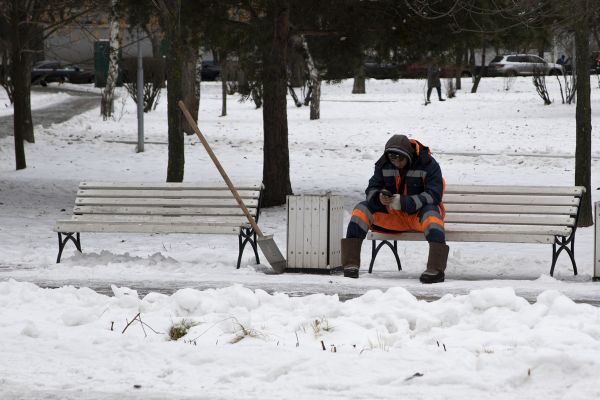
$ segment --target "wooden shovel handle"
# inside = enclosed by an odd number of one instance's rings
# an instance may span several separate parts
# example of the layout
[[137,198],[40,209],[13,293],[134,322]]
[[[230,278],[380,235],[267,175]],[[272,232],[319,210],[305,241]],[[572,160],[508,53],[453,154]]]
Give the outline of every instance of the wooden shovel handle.
[[242,199],[214,153],[189,112],[184,103],[180,100],[178,104],[190,126],[192,127],[199,138],[216,167],[225,181],[227,185],[252,227],[259,237],[263,237],[264,236],[251,214],[249,212]]

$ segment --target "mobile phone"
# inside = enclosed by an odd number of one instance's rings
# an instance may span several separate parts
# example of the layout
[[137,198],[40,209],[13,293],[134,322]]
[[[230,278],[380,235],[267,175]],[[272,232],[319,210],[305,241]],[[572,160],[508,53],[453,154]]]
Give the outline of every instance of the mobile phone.
[[379,192],[383,195],[387,197],[393,197],[392,191],[391,193],[390,191],[386,189],[383,189]]

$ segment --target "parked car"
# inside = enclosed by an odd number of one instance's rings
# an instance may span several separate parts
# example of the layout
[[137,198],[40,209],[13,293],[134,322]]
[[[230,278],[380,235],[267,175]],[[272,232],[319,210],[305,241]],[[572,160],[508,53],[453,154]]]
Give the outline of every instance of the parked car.
[[218,79],[220,75],[220,67],[214,61],[210,60],[203,60],[202,63],[201,77],[202,81],[213,81]]
[[44,86],[51,82],[58,82],[62,83],[66,82],[77,83],[92,83],[94,80],[94,73],[90,71],[87,71],[76,65],[67,64],[59,61],[42,61],[35,64],[32,69],[31,78],[32,83]]
[[600,74],[600,52],[596,51],[595,51],[591,53],[591,66],[590,71],[591,73]]
[[563,71],[563,65],[548,62],[539,56],[526,54],[513,54],[511,55],[498,55],[491,61],[488,67],[488,72],[490,76],[506,76],[529,75],[533,75],[535,71],[542,71],[544,75],[562,75]]
[[398,64],[391,62],[380,62],[374,59],[367,59],[364,64],[364,70],[366,77],[370,78],[379,79],[400,79],[400,68]]

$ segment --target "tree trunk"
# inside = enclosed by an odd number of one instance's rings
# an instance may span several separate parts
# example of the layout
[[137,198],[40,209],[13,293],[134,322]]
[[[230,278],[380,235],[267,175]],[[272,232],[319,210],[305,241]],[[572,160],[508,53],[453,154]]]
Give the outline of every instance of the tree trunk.
[[456,90],[461,90],[462,88],[462,80],[461,82],[462,74],[462,61],[464,56],[463,55],[463,50],[462,48],[458,48],[456,52],[456,67],[455,84]]
[[[199,54],[198,48],[192,45],[189,42],[183,45],[182,53],[183,57],[182,82],[187,82],[190,84],[182,85],[183,97],[183,101],[190,112],[194,120],[198,121],[198,116],[200,96],[200,84],[202,59]],[[194,135],[194,131],[184,118],[182,121],[183,131],[189,135]]]
[[167,182],[182,182],[184,177],[184,167],[185,163],[184,148],[184,136],[182,128],[181,112],[178,106],[178,101],[182,99],[183,55],[182,57],[183,45],[183,41],[181,35],[181,28],[179,24],[180,0],[175,0],[167,5],[162,0],[160,3],[161,7],[162,27],[166,34],[166,40],[168,44],[166,69],[167,75],[168,143],[168,155]]
[[22,128],[22,138],[29,143],[35,143],[34,131],[33,127],[31,107],[31,82],[32,60],[32,55],[28,52],[22,52],[19,62],[18,71],[14,71],[14,75],[16,79],[22,81],[19,85],[22,91],[22,101],[20,104],[22,107],[20,113],[18,125]]
[[0,83],[4,88],[10,101],[10,105],[14,103],[14,86],[13,82],[10,77],[12,73],[10,70],[11,66],[10,58],[11,58],[7,47],[4,47],[0,55],[1,60],[0,69]]
[[475,76],[475,78],[472,89],[471,88],[471,93],[476,93],[478,88],[478,86],[483,75],[483,73],[485,66],[486,52],[485,45],[482,45],[481,52],[482,50],[481,59],[481,66],[478,72]]
[[576,103],[576,139],[575,162],[575,184],[579,186],[584,186],[586,190],[580,205],[580,213],[578,222],[578,226],[582,227],[591,226],[593,223],[593,218],[591,198],[591,140],[592,134],[591,115],[590,92],[590,74],[589,67],[590,51],[589,44],[590,30],[587,20],[583,23],[578,23],[575,29],[576,63],[575,67],[577,72],[576,89],[577,96]]
[[26,27],[20,24],[21,20],[21,10],[16,0],[11,3],[10,15],[11,27],[10,32],[11,66],[11,78],[14,89],[14,110],[13,121],[15,153],[16,170],[26,169],[26,159],[24,145],[24,141],[28,138],[33,141],[33,126],[31,116],[31,104],[30,100],[31,78],[31,53],[23,51],[27,40]]
[[25,127],[24,132],[24,140],[30,143],[35,143],[35,140],[33,124],[31,106],[31,79],[32,63],[31,59],[29,55],[26,55],[24,61],[23,69],[22,72],[23,76],[22,78],[25,85],[25,91],[24,95],[25,99],[25,106],[24,110],[25,117],[23,122]]
[[101,115],[103,116],[103,120],[106,120],[112,116],[114,109],[114,90],[118,76],[118,72],[119,50],[120,46],[119,23],[117,12],[117,8],[118,0],[111,0],[110,32],[110,39],[109,62],[108,72],[105,87],[102,93],[101,108]]
[[592,29],[593,36],[595,40],[596,44],[596,48],[600,48],[600,36],[599,29],[597,26],[593,26]]
[[227,62],[227,52],[222,50],[212,49],[214,60],[220,67],[221,90],[222,92],[222,106],[221,117],[226,116],[227,114],[227,99],[229,74],[228,70],[229,66]]
[[320,105],[321,85],[321,81],[319,78],[316,83],[313,84],[312,89],[310,108],[310,120],[315,120],[320,119]]
[[271,45],[263,53],[264,76],[263,81],[263,101],[264,152],[263,171],[263,182],[265,186],[264,206],[268,207],[285,204],[287,195],[292,193],[289,172],[289,159],[287,113],[287,101],[286,97],[287,89],[287,46],[289,34],[289,0],[274,0],[269,2],[267,10],[267,18],[271,23],[272,33]]
[[156,19],[152,18],[150,22],[143,27],[146,34],[151,43],[152,51],[152,55],[154,58],[158,58],[162,56],[161,52],[162,48],[161,49],[162,43],[162,32],[159,32],[156,26]]
[[308,85],[309,85],[311,95],[310,100],[310,120],[315,120],[320,119],[320,105],[321,81],[318,70],[316,67],[304,35],[300,35],[302,51],[309,77]]
[[28,54],[22,52],[20,57],[16,53],[20,51],[15,45],[16,51],[13,52],[13,61],[11,65],[11,73],[15,91],[14,96],[14,109],[13,124],[14,130],[15,152],[16,170],[26,169],[26,160],[24,142],[29,134],[33,137],[33,127],[31,119],[30,84],[30,73],[27,75],[27,70],[23,64],[27,64],[30,58]]
[[355,72],[353,87],[352,93],[355,94],[366,94],[365,75],[364,67],[361,63],[361,65]]
[[[227,78],[226,73],[221,73],[221,78],[222,100],[222,109],[220,117],[221,116],[227,116]],[[220,65],[221,67],[221,71],[223,72],[227,70],[228,66],[227,67],[226,57],[221,57]]]
[[227,116],[227,82],[223,80],[222,80],[221,84],[222,88],[222,111],[220,116]]
[[546,41],[544,37],[543,37],[541,38],[540,39],[540,46],[538,49],[538,55],[540,58],[544,58],[544,51],[546,46]]

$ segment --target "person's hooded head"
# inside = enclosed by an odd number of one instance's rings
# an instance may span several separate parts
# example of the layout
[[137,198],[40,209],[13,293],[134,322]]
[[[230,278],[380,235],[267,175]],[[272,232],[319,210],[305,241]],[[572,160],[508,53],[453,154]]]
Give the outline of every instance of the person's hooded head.
[[407,136],[403,135],[393,135],[388,141],[385,146],[385,154],[388,159],[392,162],[395,160],[403,158],[407,160],[407,165],[411,165],[415,157],[415,152],[411,143]]

